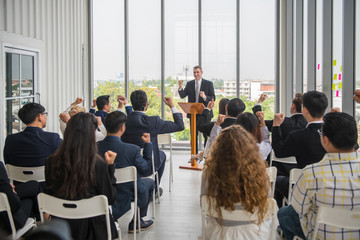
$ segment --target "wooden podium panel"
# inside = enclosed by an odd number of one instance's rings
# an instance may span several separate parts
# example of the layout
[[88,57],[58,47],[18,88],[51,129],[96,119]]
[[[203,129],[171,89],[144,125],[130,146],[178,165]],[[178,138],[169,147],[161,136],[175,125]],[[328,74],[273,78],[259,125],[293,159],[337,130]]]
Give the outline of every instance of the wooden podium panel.
[[[203,110],[205,107],[203,103],[194,103],[178,102],[179,106],[182,108],[185,113],[191,114],[191,156],[196,154],[196,114],[201,114]],[[196,160],[191,157],[191,164],[188,163],[179,167],[182,169],[186,169],[197,170],[201,171],[203,167],[204,166],[201,164],[197,165]]]

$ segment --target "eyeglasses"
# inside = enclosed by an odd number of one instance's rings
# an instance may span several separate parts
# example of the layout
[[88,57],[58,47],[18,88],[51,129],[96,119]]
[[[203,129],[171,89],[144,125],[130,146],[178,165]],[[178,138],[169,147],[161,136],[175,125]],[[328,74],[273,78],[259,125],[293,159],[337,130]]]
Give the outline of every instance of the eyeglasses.
[[48,112],[45,112],[43,113],[40,114],[43,115],[48,116]]
[[324,136],[323,131],[322,133],[321,129],[318,129],[317,132],[318,132],[320,136]]

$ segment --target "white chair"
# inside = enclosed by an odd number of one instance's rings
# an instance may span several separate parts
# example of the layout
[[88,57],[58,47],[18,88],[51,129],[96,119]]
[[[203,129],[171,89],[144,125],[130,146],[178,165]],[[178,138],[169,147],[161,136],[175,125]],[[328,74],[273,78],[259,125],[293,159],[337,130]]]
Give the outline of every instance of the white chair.
[[296,159],[294,156],[290,157],[282,158],[277,158],[275,155],[274,151],[272,149],[270,160],[270,167],[272,166],[273,162],[273,161],[278,162],[290,164],[297,164]]
[[[138,199],[137,192],[137,172],[136,167],[132,166],[128,167],[115,169],[115,173],[114,173],[116,180],[116,184],[119,184],[129,182],[134,182],[134,228],[136,225],[136,221],[138,222],[139,230],[140,231],[141,231],[140,216],[139,208],[137,206],[137,197]],[[121,240],[121,230],[119,226],[119,239]],[[136,229],[134,229],[134,239],[136,239]],[[120,226],[119,218],[118,222]]]
[[[66,219],[84,219],[98,216],[105,215],[106,219],[106,224],[108,240],[112,239],[111,238],[111,233],[109,212],[108,203],[107,197],[103,195],[96,196],[91,198],[79,200],[66,200],[58,198],[42,193],[40,193],[37,198],[38,198],[38,202],[41,220],[41,222],[44,222],[44,213],[47,213],[53,216]],[[118,232],[119,236],[121,236],[121,232]]]
[[288,196],[286,199],[284,196],[282,203],[283,206],[285,206],[285,204],[289,205],[289,201],[291,196],[291,193],[293,188],[303,171],[303,169],[293,168],[295,169],[291,169],[289,177],[289,189]]
[[45,180],[45,168],[44,166],[36,167],[21,167],[15,166],[8,164],[5,165],[9,179],[20,182],[26,182],[32,180],[34,180],[40,182],[44,182]]
[[169,145],[170,147],[170,157],[169,162],[170,160],[169,177],[169,191],[170,193],[172,189],[173,177],[173,169],[172,152],[172,139],[171,134],[159,134],[158,137],[158,145]]
[[0,193],[0,212],[6,211],[8,216],[8,217],[12,232],[11,239],[18,239],[32,228],[36,227],[36,224],[34,219],[30,218],[28,218],[25,224],[21,229],[17,230],[16,230],[12,215],[10,206],[8,200],[7,195],[4,193]]
[[[229,211],[222,207],[221,208],[222,220],[237,221],[257,221],[257,216],[256,212],[253,214],[244,210],[240,210],[236,209],[233,211]],[[210,210],[209,207],[208,196],[204,195],[201,199],[202,205],[202,239],[204,240],[206,235],[205,218],[207,216],[216,217],[214,218],[219,218],[219,217],[215,208],[216,198],[210,198],[211,206]],[[275,220],[278,208],[277,207],[276,202],[273,198],[268,198],[268,205],[269,207],[266,216],[267,217],[272,219],[272,224],[271,229],[270,236],[274,236],[276,229],[276,221]]]
[[266,171],[270,179],[271,187],[271,195],[272,199],[274,197],[275,187],[276,180],[277,174],[277,168],[275,167],[268,167],[270,168],[266,168]]
[[[343,209],[339,207],[335,207],[333,208],[329,206],[319,206],[318,211],[316,217],[314,231],[312,239],[315,240],[317,235],[319,224],[324,224],[332,226],[339,228],[343,228],[349,230],[359,230],[360,228],[360,209],[354,210]],[[332,228],[328,228],[326,229],[330,229]]]

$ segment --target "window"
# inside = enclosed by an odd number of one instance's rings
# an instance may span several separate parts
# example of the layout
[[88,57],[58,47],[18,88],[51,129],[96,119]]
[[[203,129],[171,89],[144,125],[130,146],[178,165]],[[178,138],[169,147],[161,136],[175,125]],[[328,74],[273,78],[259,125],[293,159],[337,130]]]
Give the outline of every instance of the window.
[[9,48],[5,48],[5,100],[5,114],[6,130],[5,134],[6,136],[10,134],[20,132],[26,127],[19,119],[18,114],[19,109],[24,105],[30,102],[35,102],[36,85],[37,77],[36,65],[37,63],[37,53],[33,52]]

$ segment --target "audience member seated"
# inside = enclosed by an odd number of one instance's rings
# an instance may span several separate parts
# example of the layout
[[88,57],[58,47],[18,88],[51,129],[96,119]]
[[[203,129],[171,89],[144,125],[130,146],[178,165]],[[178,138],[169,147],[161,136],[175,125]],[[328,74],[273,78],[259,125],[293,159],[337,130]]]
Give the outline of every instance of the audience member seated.
[[166,156],[164,152],[159,150],[157,138],[158,134],[170,133],[184,130],[184,126],[182,114],[176,108],[171,97],[164,97],[163,102],[171,108],[173,115],[174,122],[170,121],[166,121],[162,120],[159,116],[149,116],[145,113],[148,107],[147,94],[142,90],[136,90],[130,95],[131,102],[134,112],[128,115],[126,123],[126,127],[125,132],[122,137],[122,140],[127,143],[131,143],[140,146],[142,149],[145,145],[142,139],[143,133],[150,133],[151,138],[151,142],[153,146],[155,169],[159,175],[159,182],[161,178],[164,171],[165,165]]
[[[235,99],[231,99],[225,107],[225,113],[226,111],[225,120],[221,124],[220,126],[222,129],[232,125],[235,124],[236,119],[238,115],[244,111],[246,107],[243,101],[239,98],[233,98]],[[199,117],[197,123],[197,127],[198,131],[202,132],[205,136],[209,137],[212,129],[214,127],[215,123],[210,121],[211,119],[211,110],[214,105],[212,100],[212,104],[211,101],[208,106],[204,109],[202,113]],[[219,116],[221,116],[220,113]]]
[[[152,196],[153,189],[155,188],[155,183],[153,179],[149,178],[141,178],[152,174],[152,146],[149,133],[144,133],[142,137],[144,144],[143,156],[141,156],[140,149],[141,148],[136,145],[125,143],[120,140],[125,130],[126,116],[123,112],[116,111],[107,115],[105,119],[105,125],[107,132],[106,138],[102,141],[98,142],[98,148],[99,154],[103,156],[109,150],[117,153],[117,155],[114,163],[116,168],[122,168],[131,166],[135,166],[137,170],[137,184],[138,200],[137,204],[140,209],[140,217],[142,218],[146,216],[149,202]],[[134,183],[128,183],[118,184],[116,188],[116,200],[112,206],[112,212],[115,219],[117,219],[131,209],[131,201],[134,201]],[[152,220],[145,221],[141,218],[141,230],[145,230],[151,228],[153,224]],[[129,232],[134,233],[134,223],[132,220],[129,224]]]
[[[101,118],[101,120],[104,124],[104,120],[107,115],[111,110],[111,106],[110,95],[101,95],[103,96],[99,96],[96,100],[93,100],[93,104],[91,107],[89,112],[92,113]],[[127,104],[127,102],[126,98],[120,95],[117,96],[118,106],[117,111],[123,111],[123,107],[125,106],[125,109],[128,116],[132,111],[132,107],[131,106]],[[95,110],[96,105],[99,111],[95,111]]]
[[[301,93],[296,93],[295,97],[292,99],[292,103],[290,107],[290,111],[291,115],[290,117],[284,117],[284,120],[280,127],[283,139],[286,139],[290,132],[296,130],[305,128],[307,124],[307,121],[303,115],[302,112],[303,94]],[[261,105],[263,101],[267,98],[267,94],[261,94],[261,95],[258,101],[254,106],[252,110],[253,110],[254,114],[259,111],[262,111],[262,107]],[[265,120],[265,123],[269,131],[272,131],[273,124],[273,120]]]
[[[47,159],[45,167],[46,193],[59,198],[71,200],[79,200],[92,197],[98,195],[105,195],[108,199],[109,206],[113,204],[115,199],[116,181],[114,174],[115,168],[113,163],[117,154],[109,151],[104,154],[105,160],[99,156],[95,139],[95,132],[98,126],[98,122],[93,114],[80,112],[70,119],[65,130],[64,140],[58,151]],[[107,239],[107,234],[105,220],[105,216],[94,217],[94,218],[74,220],[67,220],[70,225],[73,239]],[[117,238],[117,233],[114,221],[110,213],[110,218],[112,238]]]
[[[317,91],[309,91],[303,95],[303,114],[308,122],[306,128],[290,132],[286,140],[282,136],[281,125],[284,120],[284,114],[282,113],[275,114],[272,135],[272,144],[276,157],[282,158],[285,157],[295,156],[297,163],[297,167],[301,169],[310,164],[315,163],[321,160],[326,152],[321,143],[317,132],[321,127],[323,123],[322,118],[328,105],[328,100],[325,94]],[[281,206],[282,198],[284,196],[288,196],[289,172],[287,172],[282,176],[278,175],[276,183],[275,199],[277,200],[279,206]]]
[[264,161],[258,150],[254,137],[239,125],[234,125],[222,130],[216,139],[212,146],[204,167],[201,189],[201,197],[205,195],[216,198],[216,206],[213,206],[219,214],[220,206],[230,210],[238,208],[254,213],[258,216],[258,222],[245,222],[227,221],[210,217],[206,218],[207,234],[206,239],[269,239],[271,224],[271,220],[264,218],[269,206],[267,202],[270,185],[269,177],[266,173],[266,166]]
[[[85,108],[81,106],[78,106],[78,104],[82,103],[83,99],[78,97],[75,102],[70,105],[64,112],[60,113],[59,118],[60,125],[60,129],[63,135],[64,135],[65,130],[67,122],[69,121],[71,117],[80,112],[86,112]],[[106,130],[102,122],[100,117],[96,117],[98,121],[98,128],[96,132],[95,131],[96,137],[96,141],[100,141],[104,139],[106,135]]]
[[265,125],[264,114],[263,112],[257,112],[255,117],[253,113],[245,112],[240,114],[239,115],[235,123],[240,125],[246,130],[254,136],[256,141],[259,148],[260,153],[262,156],[264,160],[266,160],[272,149],[269,138],[269,132],[267,126]]
[[[7,196],[16,229],[19,229],[23,227],[29,217],[37,217],[39,221],[39,213],[37,205],[37,195],[40,191],[41,188],[39,183],[35,181],[31,181],[24,183],[19,183],[16,187],[10,183],[4,166],[2,162],[0,162],[0,192],[5,193]],[[8,234],[11,234],[11,227],[9,222],[8,217],[6,212],[0,212],[0,231],[4,231]]]
[[28,103],[21,108],[18,113],[19,117],[26,127],[22,132],[7,136],[4,147],[4,156],[5,164],[9,164],[22,167],[31,167],[44,166],[46,158],[55,152],[59,147],[62,141],[59,134],[50,132],[42,131],[46,127],[47,119],[47,113],[42,105],[35,103]]
[[[210,149],[212,141],[207,141],[204,150],[196,155],[193,156],[193,157],[198,163],[202,161],[207,155]],[[227,98],[222,98],[219,102],[219,115],[226,115],[226,106],[230,100]],[[213,100],[209,102],[208,107],[208,108],[214,105],[214,100]],[[211,122],[210,115],[205,115],[208,116],[205,121],[209,123]],[[215,122],[218,120],[216,119],[212,121]],[[190,162],[188,163],[191,163],[191,159]]]
[[[305,239],[312,239],[317,211],[320,206],[326,206],[337,208],[352,210],[360,210],[360,185],[359,181],[360,171],[360,154],[354,150],[358,137],[357,127],[354,118],[345,113],[334,112],[325,114],[323,126],[318,132],[321,143],[327,152],[320,162],[309,165],[305,167],[292,192],[290,200],[290,205],[280,209],[278,213],[279,222],[286,239],[292,239],[296,235]],[[360,234],[360,230],[353,230],[331,227],[320,223],[316,239],[332,239],[336,240],[353,239],[359,239]]]

